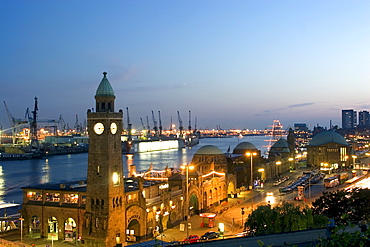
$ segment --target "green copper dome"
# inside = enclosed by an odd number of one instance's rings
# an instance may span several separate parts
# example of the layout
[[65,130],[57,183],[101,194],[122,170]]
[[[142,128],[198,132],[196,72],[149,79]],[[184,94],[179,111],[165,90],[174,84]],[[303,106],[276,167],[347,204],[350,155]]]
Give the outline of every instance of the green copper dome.
[[249,142],[242,142],[238,144],[234,149],[235,150],[257,150],[256,146],[253,144]]
[[107,74],[107,72],[104,72],[103,74],[104,76],[100,83],[96,92],[96,96],[111,96],[115,97],[113,89],[111,85],[106,76]]
[[348,144],[343,136],[335,132],[331,131],[325,131],[318,134],[313,137],[309,144],[309,146],[318,146],[323,145],[329,143],[336,143],[341,145],[348,146]]
[[224,153],[217,147],[213,145],[206,145],[200,148],[196,151],[195,155],[219,155]]

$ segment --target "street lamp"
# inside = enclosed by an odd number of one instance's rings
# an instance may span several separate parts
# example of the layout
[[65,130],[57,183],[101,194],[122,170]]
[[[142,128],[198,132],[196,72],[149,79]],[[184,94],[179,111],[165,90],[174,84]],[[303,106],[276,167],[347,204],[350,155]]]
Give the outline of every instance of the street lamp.
[[244,209],[244,207],[241,207],[242,223],[243,231],[244,229],[243,220],[243,216],[245,212]]
[[[290,170],[294,169],[293,168],[292,161],[295,159],[291,157],[287,159],[289,160],[287,161],[290,161]],[[295,169],[295,166],[294,167]]]
[[22,214],[19,219],[20,221],[20,241],[22,244],[23,240],[23,224],[24,218],[22,218]]
[[258,154],[255,152],[248,152],[247,151],[246,156],[250,156],[250,177],[251,199],[252,199],[251,202],[251,208],[253,212],[253,156],[255,156]]
[[263,188],[264,180],[265,176],[264,178],[264,173],[265,169],[264,168],[260,168],[259,167],[258,172],[261,172],[261,183],[260,184],[261,188]]
[[194,169],[194,166],[190,165],[183,165],[182,164],[181,169],[185,169],[186,175],[186,194],[185,203],[186,209],[185,213],[186,219],[186,238],[188,238],[189,234],[189,169],[192,170]]
[[277,167],[277,172],[278,174],[277,174],[279,178],[279,174],[280,171],[279,166],[283,163],[281,161],[277,161],[276,163]]
[[356,155],[352,155],[353,160],[353,164],[352,168],[355,168],[355,159],[358,157]]

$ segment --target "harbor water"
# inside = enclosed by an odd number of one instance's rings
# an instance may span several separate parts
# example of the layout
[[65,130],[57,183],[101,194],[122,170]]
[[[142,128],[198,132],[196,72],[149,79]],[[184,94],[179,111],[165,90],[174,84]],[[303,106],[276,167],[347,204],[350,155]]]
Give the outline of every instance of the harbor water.
[[[7,202],[22,203],[22,187],[26,187],[31,185],[51,183],[62,183],[67,181],[86,180],[88,156],[87,152],[78,154],[51,156],[45,159],[18,160],[16,161],[0,161],[0,202]],[[230,147],[230,152],[241,142],[250,142],[256,146],[262,153],[265,153],[267,144],[265,136],[246,136],[242,138],[237,137],[221,138],[207,138],[201,139],[198,145],[192,147],[175,150],[169,150],[136,154],[132,156],[123,155],[123,161],[124,171],[127,173],[129,165],[135,165],[138,172],[148,170],[152,164],[153,169],[164,169],[165,167],[174,168],[178,168],[185,163],[190,163],[193,156],[196,151],[203,146],[208,145],[213,145],[219,148],[222,152],[226,153]]]

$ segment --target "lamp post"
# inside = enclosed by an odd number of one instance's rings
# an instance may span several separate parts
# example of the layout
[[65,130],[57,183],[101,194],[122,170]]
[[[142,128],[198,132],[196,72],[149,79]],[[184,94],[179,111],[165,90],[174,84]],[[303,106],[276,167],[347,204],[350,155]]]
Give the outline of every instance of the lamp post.
[[243,230],[244,232],[243,218],[244,212],[245,214],[244,207],[241,207],[242,223]]
[[280,171],[279,166],[283,163],[281,161],[277,161],[276,163],[277,167],[277,174],[279,178],[279,173]]
[[19,219],[20,221],[20,241],[22,244],[23,240],[23,222],[24,218],[22,218],[22,214]]
[[186,219],[186,238],[188,238],[189,234],[189,169],[192,170],[194,169],[194,166],[190,165],[182,165],[181,168],[184,169],[185,169],[186,175],[186,192],[185,205],[186,209],[185,213]]
[[358,157],[356,155],[352,155],[353,161],[353,165],[352,167],[354,170],[355,166],[355,159]]
[[295,159],[291,157],[287,159],[290,161],[290,170],[293,170],[291,169],[295,168],[295,166],[293,167],[292,163],[294,162],[291,162]]
[[251,199],[251,208],[253,212],[253,199],[254,201],[253,196],[253,156],[255,156],[258,154],[255,152],[247,152],[246,155],[249,156],[250,156],[250,177]]

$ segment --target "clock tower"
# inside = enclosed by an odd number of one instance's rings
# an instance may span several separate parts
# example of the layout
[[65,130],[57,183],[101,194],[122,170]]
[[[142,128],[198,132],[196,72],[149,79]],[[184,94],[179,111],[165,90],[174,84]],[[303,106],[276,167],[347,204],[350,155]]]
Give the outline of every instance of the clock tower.
[[122,240],[125,240],[125,198],[123,174],[121,137],[123,122],[123,114],[122,109],[115,113],[114,108],[115,95],[111,85],[107,78],[107,73],[103,72],[103,77],[95,94],[96,108],[95,112],[88,110],[87,115],[87,123],[89,138],[88,167],[87,172],[87,191],[85,220],[83,228],[83,239],[86,246],[100,247],[105,246],[122,246]]

